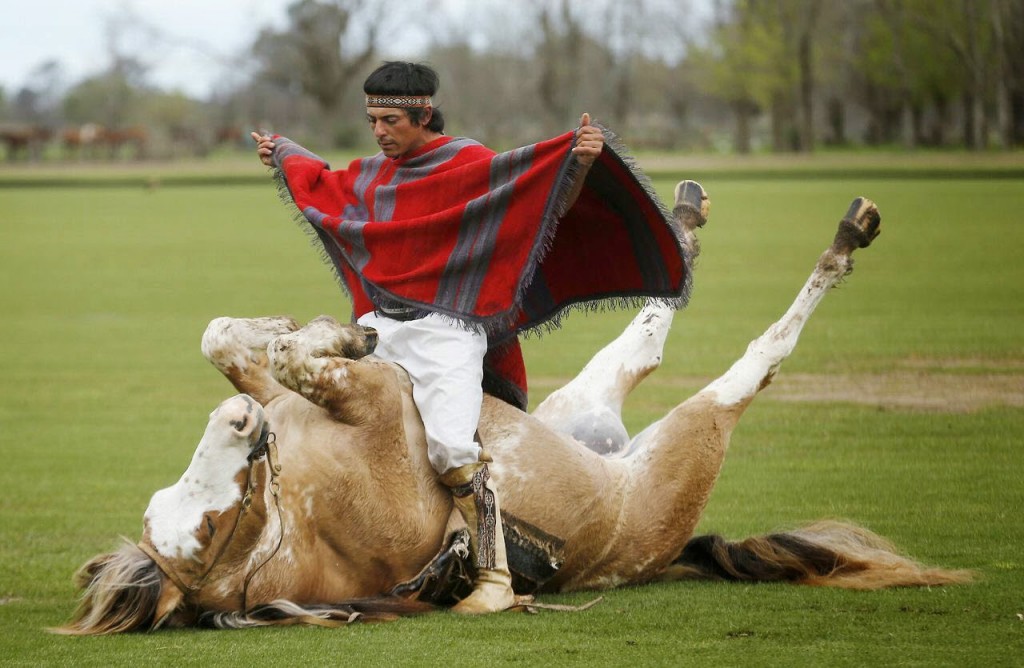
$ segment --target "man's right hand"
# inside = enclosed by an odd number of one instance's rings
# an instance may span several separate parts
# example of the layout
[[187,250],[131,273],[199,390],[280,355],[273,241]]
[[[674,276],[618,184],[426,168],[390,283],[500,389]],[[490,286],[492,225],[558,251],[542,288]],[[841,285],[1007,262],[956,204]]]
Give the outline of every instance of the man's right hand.
[[580,163],[588,169],[602,152],[605,141],[604,135],[600,128],[591,125],[591,118],[589,113],[582,113],[580,121],[580,126],[576,133],[575,145],[572,152]]
[[269,135],[262,135],[255,131],[252,131],[251,136],[257,143],[257,154],[262,163],[267,166],[273,166],[272,157],[273,150],[275,146]]

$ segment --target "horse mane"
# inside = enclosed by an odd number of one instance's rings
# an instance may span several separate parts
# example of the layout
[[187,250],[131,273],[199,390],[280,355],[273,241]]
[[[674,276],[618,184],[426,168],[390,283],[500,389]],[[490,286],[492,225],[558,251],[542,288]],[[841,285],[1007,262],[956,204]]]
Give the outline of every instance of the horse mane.
[[437,610],[436,606],[420,601],[391,596],[374,598],[354,599],[333,604],[301,605],[282,599],[258,606],[246,612],[206,612],[199,619],[199,625],[218,629],[240,629],[258,627],[302,624],[329,627],[338,627],[357,621],[390,621],[398,618]]
[[[114,552],[96,556],[81,567],[74,575],[74,583],[82,592],[79,604],[71,620],[66,625],[48,630],[55,634],[82,636],[153,630],[162,624],[156,615],[163,587],[163,577],[156,563],[126,538],[125,544]],[[374,598],[354,599],[333,604],[301,605],[285,600],[277,600],[244,612],[206,612],[198,620],[198,625],[220,629],[236,629],[266,626],[303,624],[336,627],[356,621],[388,621],[438,609],[433,604],[394,596]]]
[[100,635],[151,629],[156,622],[155,615],[162,588],[162,577],[156,564],[128,540],[117,552],[96,556],[81,567],[75,574],[73,579],[76,586],[83,590],[78,607],[71,620],[64,626],[48,630],[54,633],[66,635]]
[[891,543],[867,529],[850,523],[826,520],[796,530],[753,537],[731,543],[717,534],[691,538],[679,556],[667,569],[662,579],[669,580],[691,579],[760,582],[782,582],[860,590],[869,590],[905,586],[936,586],[969,582],[975,577],[971,571],[928,567],[897,552]]

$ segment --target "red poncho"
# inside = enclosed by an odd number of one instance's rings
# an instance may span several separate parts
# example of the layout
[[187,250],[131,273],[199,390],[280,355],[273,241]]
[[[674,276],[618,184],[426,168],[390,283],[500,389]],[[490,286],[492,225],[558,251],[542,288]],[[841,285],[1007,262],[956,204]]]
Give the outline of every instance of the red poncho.
[[683,305],[689,292],[690,268],[673,223],[639,171],[621,157],[612,137],[585,177],[583,188],[574,205],[566,211],[566,200],[580,169],[571,153],[574,131],[555,138],[498,155],[471,139],[442,137],[405,156],[393,160],[381,154],[355,161],[345,170],[332,171],[323,160],[282,136],[275,137],[274,164],[291,200],[316,232],[352,301],[356,317],[374,309],[374,303],[401,304],[444,314],[485,330],[492,348],[484,367],[487,390],[525,407],[525,372],[516,334],[556,326],[562,314],[571,307],[634,304],[644,298],[662,298]]

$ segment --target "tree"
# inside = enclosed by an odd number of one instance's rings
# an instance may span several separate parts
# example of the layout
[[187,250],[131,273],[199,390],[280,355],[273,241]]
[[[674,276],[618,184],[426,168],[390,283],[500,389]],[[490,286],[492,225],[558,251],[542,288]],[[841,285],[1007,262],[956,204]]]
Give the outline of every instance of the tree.
[[997,91],[997,114],[1002,144],[1004,148],[1024,145],[1024,3],[1019,0],[997,0],[991,15],[996,52],[999,60],[996,79]]
[[941,116],[946,116],[946,107],[954,101],[960,101],[961,135],[966,147],[973,150],[986,148],[988,142],[991,110],[996,110],[997,119],[1003,114],[1000,129],[1008,125],[1008,96],[1014,80],[1012,62],[1021,58],[1020,21],[1022,12],[1020,0],[947,0],[941,3],[930,0],[874,0],[883,23],[874,27],[874,45],[870,52],[875,64],[884,63],[897,75],[898,82],[885,82],[885,68],[878,69],[871,79],[878,85],[894,88],[908,100],[914,140],[919,137],[923,97],[932,103]]
[[815,138],[815,121],[814,106],[816,90],[815,53],[817,46],[814,38],[819,29],[819,22],[822,12],[822,0],[780,0],[780,9],[783,14],[783,25],[794,25],[798,79],[799,116],[798,149],[804,153],[813,150]]
[[[13,121],[51,129],[60,123],[61,115],[61,100],[66,88],[64,70],[57,60],[48,60],[33,68],[28,77],[28,83],[17,91],[10,101],[7,113]],[[6,105],[0,104],[0,109]]]
[[110,128],[118,128],[140,120],[140,104],[146,94],[152,92],[146,82],[146,69],[139,61],[129,57],[117,57],[107,70],[97,75],[84,79],[69,90],[63,102],[65,118],[75,123],[97,123]]
[[324,143],[334,144],[336,125],[345,123],[343,115],[339,113],[354,80],[374,57],[382,13],[384,5],[367,0],[299,0],[288,7],[289,25],[283,30],[263,29],[254,46],[254,53],[259,62],[260,70],[257,76],[270,82],[291,95],[300,91],[314,100],[320,113],[319,132]]
[[545,118],[545,127],[549,132],[564,127],[565,119],[575,112],[570,106],[576,95],[580,77],[584,35],[580,17],[573,12],[570,0],[559,0],[555,3],[543,2],[535,3],[540,40],[536,50],[537,63],[540,68],[538,87],[539,98]]
[[644,0],[637,0],[631,3],[612,2],[605,6],[605,17],[602,22],[606,31],[599,40],[604,46],[605,63],[604,67],[609,84],[607,93],[611,109],[611,120],[624,132],[628,131],[629,118],[635,97],[637,87],[640,83],[634,73],[634,66],[640,58],[640,45],[644,43],[645,32],[644,25],[647,13]]
[[697,73],[701,88],[727,103],[733,111],[736,123],[733,148],[740,153],[749,153],[752,149],[751,122],[762,109],[779,104],[779,90],[785,88],[785,73],[778,65],[783,62],[782,43],[777,32],[778,23],[762,20],[763,15],[759,13],[764,4],[755,0],[737,0],[732,6],[719,6],[710,34],[711,38],[709,45],[694,48],[689,59]]

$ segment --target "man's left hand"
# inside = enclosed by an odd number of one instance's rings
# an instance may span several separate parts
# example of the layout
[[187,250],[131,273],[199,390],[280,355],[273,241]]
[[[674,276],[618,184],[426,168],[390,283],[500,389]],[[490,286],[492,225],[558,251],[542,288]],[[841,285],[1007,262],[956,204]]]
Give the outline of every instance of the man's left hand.
[[581,163],[587,167],[591,166],[603,149],[604,143],[604,135],[600,129],[590,124],[590,117],[589,113],[583,113],[580,120],[580,126],[576,133],[576,142],[572,152]]

